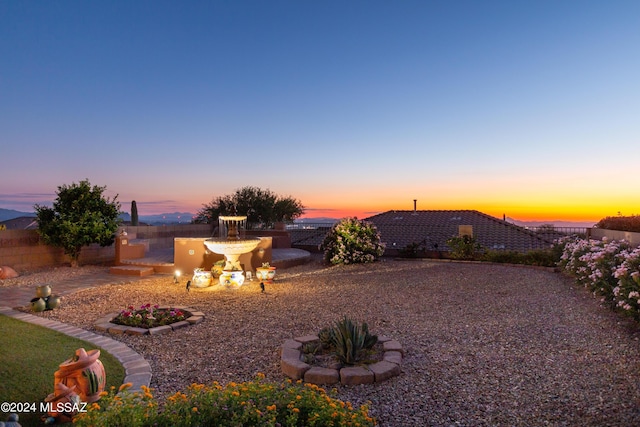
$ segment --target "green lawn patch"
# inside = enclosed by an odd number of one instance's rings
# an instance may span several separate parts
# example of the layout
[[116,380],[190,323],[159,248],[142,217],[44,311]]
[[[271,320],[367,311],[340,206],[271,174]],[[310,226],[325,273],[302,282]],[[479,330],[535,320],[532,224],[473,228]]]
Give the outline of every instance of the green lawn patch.
[[[59,369],[59,365],[73,356],[78,348],[89,350],[99,348],[91,343],[74,338],[50,329],[0,315],[0,336],[2,340],[0,354],[0,402],[23,402],[36,403],[37,413],[18,413],[22,426],[42,425],[40,418],[44,414],[39,412],[41,403],[54,389],[54,373]],[[125,374],[123,366],[109,353],[101,349],[100,359],[104,366],[106,374],[106,389],[112,386],[118,387],[122,384]],[[0,421],[5,421],[8,414],[1,413]]]

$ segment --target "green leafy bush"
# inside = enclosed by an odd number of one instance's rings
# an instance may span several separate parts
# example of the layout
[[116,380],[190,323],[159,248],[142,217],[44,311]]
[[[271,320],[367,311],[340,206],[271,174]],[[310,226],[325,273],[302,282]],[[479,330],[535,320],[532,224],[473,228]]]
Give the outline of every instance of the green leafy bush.
[[287,380],[281,384],[275,384],[264,381],[264,374],[259,374],[256,380],[237,384],[233,382],[223,386],[215,382],[211,385],[192,384],[184,392],[180,391],[167,397],[160,411],[160,406],[149,388],[143,386],[141,392],[129,392],[125,390],[132,384],[124,384],[119,393],[113,388],[104,394],[101,400],[90,405],[88,411],[77,416],[73,424],[83,427],[96,426],[125,426],[129,427],[166,426],[178,427],[205,426],[374,426],[377,421],[368,415],[368,405],[363,405],[355,409],[350,402],[345,402],[332,397],[323,389],[317,385]]
[[379,257],[383,255],[385,246],[380,240],[380,236],[375,225],[369,222],[352,217],[343,219],[334,225],[325,237],[323,242],[320,246],[320,250],[324,252],[324,260],[332,264],[368,263],[376,261]]
[[417,258],[421,254],[423,254],[426,250],[426,243],[424,240],[420,242],[412,242],[408,244],[403,248],[399,250],[399,255],[403,257],[410,258]]
[[120,222],[118,218],[120,205],[117,201],[117,195],[112,199],[102,197],[106,187],[92,186],[87,179],[77,184],[59,186],[56,199],[53,204],[53,208],[38,205],[34,206],[36,212],[38,224],[38,232],[46,244],[62,248],[71,259],[71,266],[77,266],[82,247],[95,243],[105,246],[111,245],[115,239],[115,233]]
[[532,250],[524,253],[515,251],[510,251],[488,250],[482,255],[482,260],[485,261],[499,263],[522,264],[529,265],[551,267],[555,267],[560,260],[561,253],[553,249],[541,249],[539,250]]
[[461,236],[454,236],[447,240],[447,244],[450,249],[450,255],[453,259],[466,260],[472,260],[481,256],[483,251],[482,247],[473,236],[466,235]]

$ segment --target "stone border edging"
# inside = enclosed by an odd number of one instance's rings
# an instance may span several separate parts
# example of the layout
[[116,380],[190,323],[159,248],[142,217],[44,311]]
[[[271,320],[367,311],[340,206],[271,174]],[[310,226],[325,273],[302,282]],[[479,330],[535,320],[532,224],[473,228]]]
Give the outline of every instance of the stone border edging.
[[142,356],[124,344],[110,338],[76,327],[52,320],[26,313],[14,310],[9,307],[0,307],[0,314],[40,326],[45,327],[78,339],[89,342],[97,346],[111,354],[121,363],[125,370],[125,377],[122,383],[131,383],[132,387],[128,390],[135,391],[141,391],[142,386],[149,387],[152,376],[150,365]]
[[192,325],[197,324],[204,320],[204,313],[185,306],[160,306],[159,310],[167,310],[172,308],[182,310],[189,315],[185,320],[173,323],[169,325],[164,325],[152,328],[143,328],[116,324],[111,322],[119,313],[111,313],[98,319],[94,325],[96,330],[114,335],[120,335],[124,334],[131,335],[156,335],[165,333],[186,327]]
[[370,365],[364,366],[345,367],[338,369],[311,366],[301,360],[302,348],[304,344],[320,340],[315,334],[286,340],[281,347],[281,371],[291,379],[300,380],[318,385],[327,384],[335,384],[339,382],[344,385],[370,384],[376,382],[381,382],[398,375],[401,373],[401,366],[404,350],[399,342],[390,338],[383,336],[378,337],[378,341],[383,344],[383,360]]

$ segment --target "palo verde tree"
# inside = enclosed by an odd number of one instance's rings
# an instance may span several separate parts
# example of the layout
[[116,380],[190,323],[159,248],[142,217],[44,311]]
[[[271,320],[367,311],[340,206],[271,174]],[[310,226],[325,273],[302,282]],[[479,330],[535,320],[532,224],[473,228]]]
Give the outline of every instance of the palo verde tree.
[[102,195],[106,187],[92,186],[87,179],[75,184],[58,186],[57,196],[52,208],[38,205],[33,206],[36,212],[38,224],[38,232],[45,243],[52,246],[61,247],[70,258],[72,267],[78,267],[78,260],[82,247],[96,243],[102,246],[109,246],[114,242],[119,220],[120,205],[117,201],[117,195],[112,199],[106,198]]
[[208,223],[213,224],[220,215],[247,215],[247,228],[270,228],[277,222],[290,223],[304,213],[304,207],[300,201],[290,196],[279,196],[270,190],[264,190],[256,187],[248,186],[237,190],[233,194],[217,197],[203,207],[196,215],[194,222],[199,223]]

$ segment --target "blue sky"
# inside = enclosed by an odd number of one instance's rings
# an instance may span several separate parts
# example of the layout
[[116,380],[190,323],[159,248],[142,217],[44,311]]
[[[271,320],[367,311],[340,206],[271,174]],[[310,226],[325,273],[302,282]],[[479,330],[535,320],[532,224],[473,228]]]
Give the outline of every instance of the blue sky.
[[51,203],[58,186],[86,179],[118,196],[124,210],[136,199],[140,214],[197,210],[205,203],[249,184],[301,199],[310,216],[366,215],[391,209],[412,209],[415,198],[419,209],[477,209],[490,214],[525,219],[594,219],[617,214],[640,214],[640,191],[636,174],[640,143],[640,1],[229,1],[187,2],[145,1],[0,1],[0,159],[0,208],[31,211],[34,203]]

